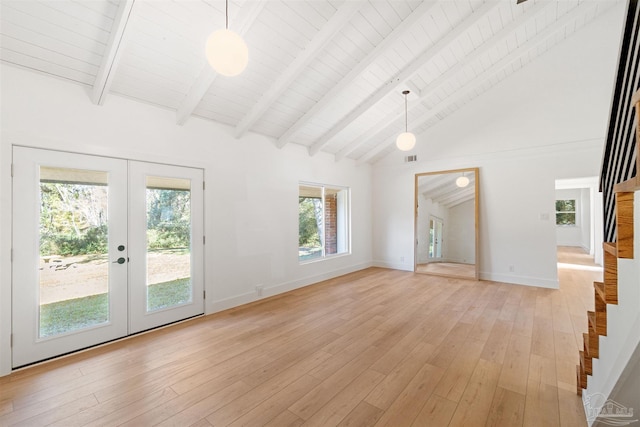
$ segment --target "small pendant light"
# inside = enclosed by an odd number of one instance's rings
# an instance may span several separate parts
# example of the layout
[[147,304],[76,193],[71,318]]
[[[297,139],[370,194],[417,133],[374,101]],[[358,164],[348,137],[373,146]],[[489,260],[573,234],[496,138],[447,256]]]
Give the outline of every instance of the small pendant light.
[[404,151],[408,151],[414,148],[416,142],[416,138],[414,134],[407,131],[407,96],[410,92],[408,89],[402,92],[405,98],[405,131],[398,136],[396,140],[396,145],[399,150]]
[[206,45],[206,58],[213,69],[220,74],[226,76],[235,76],[241,73],[246,67],[248,63],[248,49],[246,44],[240,35],[228,29],[228,0],[225,0],[225,29],[218,30],[214,32],[208,37]]
[[463,171],[463,175],[457,178],[456,181],[456,185],[461,188],[463,188],[469,185],[470,181],[468,177],[466,177]]

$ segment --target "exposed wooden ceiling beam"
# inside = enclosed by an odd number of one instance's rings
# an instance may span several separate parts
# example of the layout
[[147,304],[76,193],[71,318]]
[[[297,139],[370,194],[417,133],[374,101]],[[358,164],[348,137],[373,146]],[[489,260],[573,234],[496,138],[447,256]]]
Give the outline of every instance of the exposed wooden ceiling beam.
[[443,174],[444,181],[434,181],[426,183],[426,185],[421,184],[417,191],[426,199],[430,199],[434,202],[448,208],[464,202],[473,199],[475,195],[475,178],[472,176],[467,176],[471,182],[465,187],[458,187],[454,178],[463,174]]
[[[381,87],[366,100],[344,117],[336,124],[332,126],[330,131],[325,134],[315,142],[309,149],[309,154],[314,155],[318,152],[338,134],[361,116],[365,114],[381,100],[391,93],[397,91],[399,87],[405,88],[405,82],[413,76],[436,55],[468,30],[468,28],[474,24],[495,8],[499,7],[500,2],[486,2],[470,14],[443,37],[431,46],[425,50],[410,63],[392,77],[388,79],[386,84]],[[388,84],[388,82],[397,82],[399,83]]]
[[442,173],[440,174],[436,174],[423,176],[419,177],[418,193],[430,192],[446,186],[451,183],[451,176],[447,173]]
[[438,192],[427,192],[423,193],[425,198],[429,198],[438,203],[445,204],[453,200],[457,200],[460,198],[464,198],[474,194],[474,183],[470,182],[470,184],[466,187],[457,187],[454,181],[451,186],[445,189],[442,189]]
[[237,124],[235,133],[236,137],[240,137],[246,133],[256,121],[258,121],[267,110],[295,80],[327,45],[333,38],[350,20],[365,2],[360,0],[356,1],[345,1],[328,21],[313,38],[306,48],[301,52],[280,76],[252,107],[246,115]]
[[107,44],[91,93],[91,100],[94,104],[103,105],[114,77],[123,49],[127,25],[131,16],[135,0],[123,0],[119,4]]
[[[442,174],[446,177],[446,181],[434,186],[430,185],[426,186],[420,185],[418,191],[427,197],[436,198],[442,197],[442,196],[451,192],[455,192],[461,188],[456,186],[456,179],[464,174],[461,173],[459,174]],[[470,175],[466,177],[469,178],[469,185],[474,185],[475,179]]]
[[[218,75],[211,67],[208,62],[205,60],[200,72],[184,99],[178,108],[176,114],[176,123],[182,125],[186,122],[216,79]],[[237,33],[243,37],[248,32],[266,4],[266,0],[257,0],[248,3],[249,5],[244,13],[242,9],[238,17],[238,22]]]
[[[521,14],[485,41],[483,44],[428,84],[422,91],[417,103],[411,103],[409,110],[413,108],[429,98],[448,81],[464,68],[496,46],[510,36],[527,21],[534,19],[550,4],[542,1],[534,5],[525,13]],[[336,153],[336,161],[339,161],[353,152],[366,142],[372,140],[389,126],[404,118],[405,114],[404,108],[392,115],[386,120],[382,121]],[[417,127],[414,122],[411,127]]]
[[[586,2],[582,2],[560,17],[552,24],[540,31],[536,37],[524,43],[497,62],[491,67],[481,73],[473,80],[461,87],[455,92],[431,108],[431,114],[424,115],[419,121],[413,123],[414,127],[418,128],[426,123],[441,112],[457,104],[460,100],[464,98],[471,92],[482,87],[488,80],[505,68],[509,66],[530,51],[536,49],[540,46],[546,44],[549,38],[554,37],[557,32],[563,30],[569,23],[574,21],[578,18],[575,12],[579,7],[585,13],[579,16],[597,16],[592,12],[599,7],[604,7],[602,3],[596,4]],[[356,164],[362,164],[368,162],[395,142],[384,141],[376,147],[358,159]]]
[[475,192],[473,188],[468,190],[465,188],[461,192],[454,194],[450,195],[449,197],[443,198],[440,202],[442,205],[448,208],[451,208],[458,205],[468,201],[474,200],[475,196]]
[[309,122],[312,120],[315,115],[329,107],[339,94],[347,88],[351,86],[370,65],[381,56],[385,55],[396,41],[405,34],[437,4],[437,2],[423,2],[410,14],[362,60],[343,78],[317,102],[299,119],[279,137],[276,145],[279,149],[290,142],[293,136]]
[[190,88],[189,91],[176,111],[176,123],[179,125],[184,125],[215,80],[218,74],[212,69],[208,62],[202,67],[198,76]]

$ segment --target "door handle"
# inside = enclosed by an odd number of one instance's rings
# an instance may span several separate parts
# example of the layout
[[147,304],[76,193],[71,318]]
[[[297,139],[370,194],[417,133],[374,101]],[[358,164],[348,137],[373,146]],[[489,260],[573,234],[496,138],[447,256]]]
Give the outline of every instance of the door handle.
[[126,261],[127,260],[123,257],[118,258],[115,262],[114,260],[113,263],[124,264]]

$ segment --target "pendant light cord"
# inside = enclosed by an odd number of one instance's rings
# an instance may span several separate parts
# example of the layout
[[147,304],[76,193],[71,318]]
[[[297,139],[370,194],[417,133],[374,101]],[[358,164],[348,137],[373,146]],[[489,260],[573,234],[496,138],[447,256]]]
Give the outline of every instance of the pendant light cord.
[[225,3],[225,27],[228,31],[228,0],[226,0]]
[[408,127],[407,122],[408,124],[408,120],[407,115],[408,117],[407,110],[407,94],[405,94],[405,133],[408,132]]

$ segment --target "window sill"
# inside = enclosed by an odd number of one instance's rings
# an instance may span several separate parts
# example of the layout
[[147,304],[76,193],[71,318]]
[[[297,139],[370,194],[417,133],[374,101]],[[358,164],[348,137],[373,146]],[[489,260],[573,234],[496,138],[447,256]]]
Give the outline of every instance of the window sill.
[[349,256],[351,255],[351,252],[344,252],[346,253],[334,254],[330,255],[313,259],[301,261],[299,259],[299,265],[303,265],[315,263],[323,261],[325,261],[342,257]]

